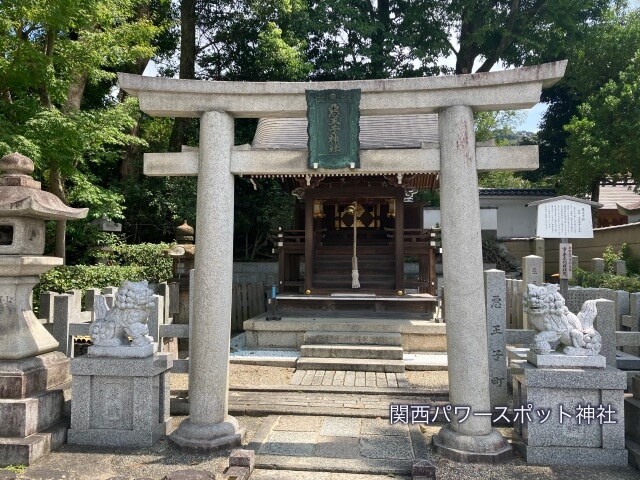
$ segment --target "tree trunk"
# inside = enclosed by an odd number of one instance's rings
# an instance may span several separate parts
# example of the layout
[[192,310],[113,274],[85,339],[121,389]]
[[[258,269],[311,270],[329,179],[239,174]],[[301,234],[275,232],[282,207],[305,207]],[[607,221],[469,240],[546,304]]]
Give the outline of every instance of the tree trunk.
[[385,68],[387,65],[387,53],[385,49],[385,41],[389,35],[390,23],[390,13],[389,0],[378,0],[377,10],[375,14],[377,29],[371,38],[372,42],[371,71],[371,78],[385,78],[389,75]]
[[474,27],[471,21],[464,21],[461,26],[459,41],[460,45],[456,62],[456,74],[468,74],[472,73],[474,61],[477,54],[477,49],[474,43],[467,39],[473,34]]
[[[50,191],[66,204],[66,195],[64,189],[64,178],[61,176],[58,163],[56,160],[52,160],[50,166]],[[58,220],[56,223],[56,234],[55,255],[63,259],[63,264],[66,264],[66,220]]]
[[88,77],[86,73],[79,73],[75,75],[75,78],[69,88],[67,98],[63,106],[63,112],[67,114],[79,111],[80,109],[84,91]]
[[[195,79],[196,39],[196,0],[182,0],[180,5],[181,19],[180,65],[180,79]],[[182,146],[185,142],[185,134],[187,129],[191,122],[190,118],[176,118],[175,120],[170,139],[169,149],[172,151],[180,151]]]
[[[600,183],[600,179],[592,181],[591,188],[591,201],[595,202],[599,202]],[[595,228],[599,227],[598,214],[598,209],[592,207],[592,215],[593,227]]]

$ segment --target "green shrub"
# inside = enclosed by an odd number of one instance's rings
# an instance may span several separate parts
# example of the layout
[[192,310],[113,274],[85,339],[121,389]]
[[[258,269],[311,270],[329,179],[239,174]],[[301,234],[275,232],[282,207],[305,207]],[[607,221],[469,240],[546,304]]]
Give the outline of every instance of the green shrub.
[[109,286],[119,286],[125,280],[137,281],[145,279],[144,275],[145,271],[143,267],[137,266],[111,266],[99,264],[101,265],[89,265],[65,266],[57,267],[45,273],[40,275],[40,282],[34,291],[34,294],[38,289],[37,293],[49,291],[61,293],[71,289],[103,288]]
[[623,290],[631,293],[640,292],[640,277],[636,276],[625,277],[614,275],[610,273],[601,273],[589,272],[579,268],[573,271],[573,279],[569,281],[571,285],[580,286],[586,288],[607,288],[615,290]]
[[40,293],[49,291],[61,293],[73,289],[78,289],[83,292],[89,288],[103,288],[109,286],[119,287],[124,280],[134,281],[147,280],[153,283],[163,282],[172,277],[172,260],[162,254],[169,244],[146,244],[129,245],[119,242],[110,245],[113,251],[101,254],[105,264],[89,265],[61,266],[40,275],[40,282],[33,290],[34,309],[37,313]]
[[111,251],[100,255],[107,265],[132,266],[137,266],[144,269],[144,278],[150,282],[159,283],[163,282],[172,277],[172,267],[173,263],[171,259],[163,255],[164,250],[169,248],[171,244],[165,243],[154,244],[150,243],[128,244],[117,241],[109,245]]
[[619,251],[615,253],[613,246],[609,245],[603,253],[603,258],[605,262],[605,272],[612,274],[614,273],[614,262],[618,260],[625,260],[627,275],[632,276],[640,274],[640,260],[632,254],[630,247],[625,243],[623,243]]

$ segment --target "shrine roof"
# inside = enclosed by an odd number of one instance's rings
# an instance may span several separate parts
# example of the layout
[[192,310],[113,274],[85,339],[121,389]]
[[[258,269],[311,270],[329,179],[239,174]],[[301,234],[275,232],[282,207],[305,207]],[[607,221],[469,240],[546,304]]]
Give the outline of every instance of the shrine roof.
[[635,185],[600,185],[599,202],[604,205],[603,209],[614,210],[619,209],[618,205],[624,208],[633,210],[637,207],[632,206],[640,201],[640,196],[634,192]]
[[[421,148],[423,143],[438,143],[438,114],[422,114],[420,115],[369,116],[360,117],[360,150],[376,149]],[[252,148],[261,149],[307,150],[308,138],[307,129],[308,123],[306,118],[261,118],[259,122],[252,144]]]
[[533,196],[556,197],[556,189],[550,188],[479,188],[479,196],[497,196],[501,197],[506,196]]

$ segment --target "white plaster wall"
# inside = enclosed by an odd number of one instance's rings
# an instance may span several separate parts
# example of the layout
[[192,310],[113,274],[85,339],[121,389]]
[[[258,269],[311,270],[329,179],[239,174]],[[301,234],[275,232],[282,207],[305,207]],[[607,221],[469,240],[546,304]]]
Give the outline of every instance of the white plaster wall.
[[536,207],[526,207],[525,205],[531,202],[543,199],[548,197],[528,196],[524,197],[518,196],[492,197],[494,198],[481,196],[480,201],[481,207],[492,207],[497,208],[497,238],[521,238],[536,237],[536,232],[537,212]]
[[[496,231],[498,223],[498,212],[496,208],[486,208],[481,206],[480,214],[481,228],[483,230],[491,230]],[[436,208],[426,207],[424,210],[424,228],[432,228],[436,223],[441,224],[440,210]]]

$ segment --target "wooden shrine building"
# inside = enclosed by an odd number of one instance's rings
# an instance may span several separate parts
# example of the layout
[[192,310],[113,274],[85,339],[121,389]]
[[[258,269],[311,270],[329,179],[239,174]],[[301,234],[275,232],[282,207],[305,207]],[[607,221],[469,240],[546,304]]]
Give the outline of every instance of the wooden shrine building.
[[[438,173],[399,174],[391,171],[381,175],[364,175],[353,169],[349,172],[313,174],[280,177],[286,187],[297,199],[293,229],[273,232],[279,258],[279,283],[278,304],[279,310],[302,309],[412,312],[426,316],[431,314],[436,292],[435,260],[439,247],[439,230],[423,229],[423,202],[413,202],[413,196],[420,190],[430,190],[438,187]],[[397,149],[420,148],[425,144],[438,143],[437,116],[425,114],[390,117],[372,116],[360,118],[359,147],[364,150],[384,148],[387,156],[392,157]],[[260,119],[252,149],[289,150],[306,150],[308,142],[308,122],[304,119],[275,119]],[[352,275],[355,237],[355,242],[359,287],[354,288]],[[417,264],[417,275],[405,273],[405,262]]]

